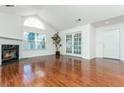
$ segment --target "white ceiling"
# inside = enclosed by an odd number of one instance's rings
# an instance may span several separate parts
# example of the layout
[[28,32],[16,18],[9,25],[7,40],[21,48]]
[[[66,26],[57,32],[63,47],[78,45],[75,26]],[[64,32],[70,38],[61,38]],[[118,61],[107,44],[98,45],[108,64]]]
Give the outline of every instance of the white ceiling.
[[120,15],[122,16],[113,17],[109,19],[103,20],[96,22],[92,23],[93,26],[97,27],[101,27],[102,26],[114,24],[124,22],[124,15]]
[[[117,17],[118,16],[124,15],[124,6],[114,5],[108,5],[110,6],[104,5],[105,6],[99,5],[79,5],[47,5],[17,5],[17,6],[9,8],[8,8],[4,6],[0,6],[0,12],[2,12],[14,14],[23,16],[32,15],[38,15],[45,21],[51,25],[59,31],[63,30],[77,26],[78,26],[90,23],[97,23],[94,25],[99,26],[99,22],[103,21],[102,22],[103,25],[104,21],[104,20],[108,20],[108,19]],[[79,18],[83,19],[82,20],[81,22],[75,21]]]

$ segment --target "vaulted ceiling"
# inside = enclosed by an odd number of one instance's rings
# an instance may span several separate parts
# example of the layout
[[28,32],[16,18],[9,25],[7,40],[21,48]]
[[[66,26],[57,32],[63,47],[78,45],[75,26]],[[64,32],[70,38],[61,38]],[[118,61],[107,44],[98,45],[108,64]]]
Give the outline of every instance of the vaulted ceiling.
[[98,22],[105,20],[107,20],[111,18],[113,18],[124,15],[124,6],[118,5],[103,5],[105,6],[99,5],[100,6],[96,5],[15,5],[15,7],[10,7],[0,6],[0,12],[9,13],[18,15],[22,16],[37,15],[39,16],[45,21],[51,25],[57,30],[59,31],[67,29],[78,26],[90,23],[97,23],[98,26]]

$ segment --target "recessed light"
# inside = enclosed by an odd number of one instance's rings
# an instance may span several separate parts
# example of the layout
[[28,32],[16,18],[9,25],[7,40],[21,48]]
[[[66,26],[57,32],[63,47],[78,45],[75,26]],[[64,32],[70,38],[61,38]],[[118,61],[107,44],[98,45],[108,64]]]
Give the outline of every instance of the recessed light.
[[109,21],[105,21],[105,24],[109,24]]

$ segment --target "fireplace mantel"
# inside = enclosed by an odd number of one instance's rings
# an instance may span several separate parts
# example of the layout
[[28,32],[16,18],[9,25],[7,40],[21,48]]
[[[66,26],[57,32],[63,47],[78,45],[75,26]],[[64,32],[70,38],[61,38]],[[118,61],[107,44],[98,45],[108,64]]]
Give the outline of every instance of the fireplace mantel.
[[0,36],[0,38],[4,39],[15,40],[20,41],[24,41],[22,39],[12,38],[8,37]]

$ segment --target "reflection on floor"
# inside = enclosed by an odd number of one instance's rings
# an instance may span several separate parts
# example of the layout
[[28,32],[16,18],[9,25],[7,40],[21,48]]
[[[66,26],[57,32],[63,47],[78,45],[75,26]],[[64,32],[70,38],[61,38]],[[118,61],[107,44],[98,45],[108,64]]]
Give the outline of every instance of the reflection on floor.
[[65,56],[61,56],[60,58],[55,58],[55,56],[43,56],[45,57],[40,57],[32,58],[20,61],[20,62],[15,63],[3,66],[0,67],[0,86],[28,86],[26,87],[32,86],[36,87],[37,86],[61,86],[76,86],[74,87],[81,86],[100,86],[124,86],[124,62],[118,61],[119,60],[104,59],[98,58],[90,60],[86,60],[81,58]]

